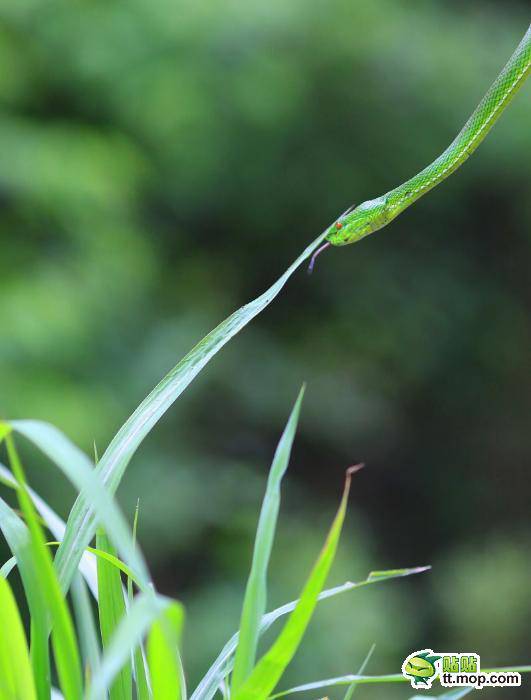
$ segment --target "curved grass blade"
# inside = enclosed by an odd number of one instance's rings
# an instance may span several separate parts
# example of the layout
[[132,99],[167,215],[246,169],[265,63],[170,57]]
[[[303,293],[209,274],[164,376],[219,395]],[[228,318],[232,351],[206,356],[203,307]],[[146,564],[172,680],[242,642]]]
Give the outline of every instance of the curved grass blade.
[[270,470],[256,534],[251,570],[246,588],[240,626],[239,640],[235,658],[231,689],[232,697],[250,674],[255,664],[261,620],[266,611],[267,573],[277,522],[280,503],[280,484],[288,466],[292,446],[297,426],[304,391],[302,387],[277,447]]
[[0,637],[0,700],[36,700],[36,692],[26,639],[16,602],[10,587],[6,580],[0,577],[0,607],[2,619],[2,633]]
[[[125,617],[126,610],[121,578],[119,569],[107,560],[102,557],[98,559],[99,616],[101,635],[104,651],[109,644],[111,638],[121,619]],[[119,672],[110,689],[109,700],[130,700],[132,693],[132,673],[130,664],[128,661]],[[97,547],[100,552],[107,553],[116,558],[106,535],[100,528],[97,533]]]
[[186,693],[184,685],[184,676],[179,651],[180,638],[183,624],[183,610],[180,604],[172,602],[160,617],[153,624],[149,634],[147,645],[147,655],[153,695],[155,700],[180,700],[186,697]]
[[159,618],[173,601],[149,591],[137,595],[129,608],[128,613],[120,622],[113,635],[103,656],[98,675],[94,678],[86,700],[97,700],[105,694],[112,683],[116,675],[127,661],[140,643],[155,620]]
[[279,692],[269,696],[269,700],[273,700],[293,694],[297,693],[321,690],[332,687],[349,686],[353,683],[357,684],[372,683],[389,683],[404,682],[408,680],[401,674],[391,674],[376,676],[370,676],[351,674],[304,684]]
[[[142,587],[137,575],[133,572],[131,568],[110,551],[106,551],[100,548],[88,546],[87,551],[94,555],[97,560],[102,560],[112,565],[114,568],[123,573],[140,588]],[[47,546],[60,546],[60,541],[53,541],[51,542],[46,542]]]
[[13,556],[3,564],[0,568],[0,577],[7,579],[12,570],[14,569],[17,563],[16,557]]
[[[400,683],[409,682],[409,680],[401,674],[387,674],[378,676],[351,675],[347,675],[300,685],[281,692],[276,693],[270,696],[268,700],[274,700],[292,694],[317,690],[321,690],[327,688],[349,685],[354,682],[358,684]],[[531,672],[531,666],[515,666],[511,667],[504,667],[481,669],[486,672],[515,671],[522,673]],[[447,693],[436,698],[448,698],[452,696]]]
[[[0,528],[18,564],[31,619],[31,661],[36,681],[36,689],[39,700],[48,700],[51,686],[50,675],[50,666],[48,640],[48,619],[46,613],[47,608],[34,560],[32,555],[30,533],[26,525],[4,500],[0,498]],[[8,560],[3,568],[11,566]]]
[[[96,635],[90,604],[86,596],[86,588],[83,580],[76,575],[73,584],[72,591],[78,625],[78,629],[83,632],[81,640],[86,666],[94,672],[99,665],[99,648]],[[88,547],[87,549],[97,557],[106,562],[117,570],[121,571],[134,580],[134,575],[128,567],[115,556],[108,552],[96,548]],[[12,569],[17,565],[17,557],[13,557],[0,568],[0,575],[7,576]],[[47,542],[46,546],[56,546],[60,542]]]
[[[360,667],[356,675],[363,675],[366,668],[374,652],[375,648],[375,644],[373,643],[370,649]],[[357,682],[353,682],[348,688],[346,694],[345,692],[344,700],[351,700],[357,686]]]
[[[441,695],[435,696],[427,696],[428,699],[431,698],[431,700],[460,700],[466,696],[475,689],[472,687],[468,687],[466,688],[458,688],[450,691]],[[424,696],[415,695],[408,700],[420,700]]]
[[[206,365],[230,340],[275,299],[293,273],[312,253],[326,235],[327,228],[314,242],[310,244],[271,287],[254,300],[238,309],[208,334],[172,369],[143,401],[118,432],[98,463],[96,470],[111,494],[115,492],[132,457],[141,443],[158,421]],[[92,505],[80,495],[71,510],[64,539],[56,557],[56,565],[64,590],[68,588],[83,552],[93,537],[96,529]]]
[[297,605],[276,640],[271,647],[258,662],[249,677],[233,697],[233,700],[265,700],[278,682],[298,649],[316,606],[335,556],[345,516],[352,474],[364,465],[357,465],[347,471],[342,499],[323,548],[306,582]]
[[[136,686],[136,696],[137,700],[150,700],[151,695],[148,680],[148,676],[147,663],[142,642],[141,642],[134,651],[133,656],[133,663],[134,675]],[[133,542],[136,547],[139,512],[140,503],[137,500],[133,523]],[[127,592],[128,608],[133,604],[133,579],[128,575],[127,582]]]
[[85,685],[88,686],[92,677],[97,675],[100,663],[100,646],[89,593],[85,582],[82,576],[78,572],[74,578],[71,589],[72,599],[83,662],[84,669]]
[[52,645],[61,689],[66,700],[80,700],[82,693],[82,679],[81,666],[73,624],[55,572],[49,550],[45,545],[45,539],[35,509],[26,489],[25,476],[11,433],[5,439],[9,458],[13,473],[19,484],[17,494],[20,506],[26,521],[30,539],[31,556],[39,576],[38,581],[52,621]]
[[[27,491],[40,515],[46,524],[47,527],[57,540],[62,540],[64,535],[66,524],[55,512],[31,487],[27,486]],[[97,578],[95,557],[86,550],[83,554],[78,568],[86,581],[95,599],[97,600]],[[9,469],[0,463],[0,482],[12,489],[16,489],[17,485],[16,481]]]
[[[237,632],[228,641],[191,696],[191,700],[211,700],[223,679],[231,672],[233,663],[233,655],[238,645],[239,633]],[[429,566],[399,569],[389,571],[387,577],[383,576],[384,572],[378,572],[382,575],[372,579],[372,571],[365,581],[358,582],[346,582],[341,585],[323,591],[318,598],[318,602],[333,597],[373,583],[416,574],[430,570]],[[299,601],[294,600],[264,615],[260,625],[260,634],[264,634],[277,619],[293,611]]]
[[[144,559],[134,546],[131,532],[123,515],[102,483],[89,458],[53,426],[39,421],[25,420],[23,421],[13,421],[9,424],[20,434],[29,440],[53,462],[78,489],[83,500],[90,502],[102,526],[107,530],[121,557],[135,571],[140,585],[146,589],[150,584],[150,577]],[[57,567],[59,579],[63,591],[67,591],[71,580],[66,580],[59,567]],[[68,524],[64,534],[67,538]],[[76,568],[80,560],[81,555],[76,562]]]

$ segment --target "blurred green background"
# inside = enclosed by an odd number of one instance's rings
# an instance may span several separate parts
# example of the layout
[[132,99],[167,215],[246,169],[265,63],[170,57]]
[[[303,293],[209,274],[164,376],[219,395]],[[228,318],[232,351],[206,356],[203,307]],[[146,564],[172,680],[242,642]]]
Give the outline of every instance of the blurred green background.
[[[382,194],[414,174],[448,145],[523,36],[529,20],[525,2],[235,0],[228,2],[2,0],[0,7],[0,323],[0,415],[48,419],[90,453],[94,439],[101,452],[120,425],[165,372],[215,324],[269,285],[306,244],[350,204]],[[287,481],[271,576],[271,607],[294,598],[319,548],[336,505],[346,465],[362,460],[369,466],[355,480],[348,522],[330,584],[365,577],[369,570],[432,563],[432,573],[365,589],[323,604],[283,686],[356,671],[371,643],[377,643],[369,673],[398,673],[404,656],[419,648],[480,652],[483,664],[529,663],[531,643],[529,487],[531,383],[529,135],[531,104],[526,87],[467,166],[386,229],[357,246],[326,252],[311,278],[300,271],[277,300],[212,362],[153,432],[131,464],[118,496],[129,517],[141,497],[140,539],[160,590],[182,598],[188,610],[185,656],[192,686],[237,623],[261,494],[274,447],[301,382],[309,382],[300,428]],[[63,515],[67,514],[74,494],[49,466],[33,458],[28,465],[31,481]],[[385,697],[409,697],[406,686],[385,688]],[[382,698],[381,688],[363,688],[360,697]]]

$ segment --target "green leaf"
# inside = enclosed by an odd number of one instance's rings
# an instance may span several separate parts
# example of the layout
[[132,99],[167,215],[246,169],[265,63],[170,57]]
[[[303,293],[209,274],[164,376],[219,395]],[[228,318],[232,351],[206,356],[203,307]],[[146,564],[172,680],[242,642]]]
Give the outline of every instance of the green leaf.
[[183,610],[180,604],[173,602],[166,609],[161,617],[153,623],[148,639],[147,648],[147,653],[151,684],[154,700],[179,700],[186,696],[184,685],[184,677],[179,652],[179,646],[183,620]]
[[0,606],[2,625],[2,633],[0,637],[0,700],[36,700],[36,692],[25,633],[16,603],[10,587],[5,579],[0,578]]
[[[147,664],[142,643],[142,641],[133,652],[133,662],[134,674],[136,685],[136,694],[137,700],[150,700],[151,695],[147,679]],[[136,505],[133,524],[133,540],[136,547],[139,510],[139,500]],[[133,579],[128,575],[127,582],[127,590],[129,607],[133,602]]]
[[0,444],[6,436],[11,432],[11,428],[8,424],[4,422],[0,422]]
[[348,470],[342,499],[321,553],[308,578],[296,607],[278,637],[269,650],[259,661],[249,677],[237,693],[233,696],[233,700],[264,700],[277,684],[298,648],[312,616],[334,559],[345,516],[352,474],[363,465],[359,465]]
[[94,678],[86,700],[97,700],[105,694],[118,672],[129,659],[131,655],[141,642],[148,630],[155,620],[159,618],[173,601],[158,595],[151,591],[137,595],[129,608],[128,613],[120,622],[113,635],[103,655],[98,675]]
[[90,598],[85,581],[79,573],[75,577],[71,588],[72,598],[83,660],[84,664],[85,677],[88,686],[91,677],[97,675],[100,664],[100,646]]
[[[310,244],[275,283],[259,297],[237,310],[208,334],[172,369],[143,401],[118,432],[98,463],[96,470],[111,494],[115,492],[132,457],[141,443],[158,421],[198,374],[221,349],[227,343],[255,317],[275,299],[293,273],[312,253],[325,237],[327,228],[314,242]],[[80,495],[71,510],[63,542],[56,556],[56,564],[64,591],[68,588],[84,550],[95,534],[94,503]]]
[[[375,649],[375,645],[374,642],[370,649],[360,667],[356,675],[363,675],[366,668]],[[345,693],[344,700],[351,700],[352,697],[358,684],[354,680],[350,685]]]
[[[66,526],[64,522],[31,487],[27,486],[27,491],[40,515],[46,524],[47,527],[57,540],[62,540]],[[97,600],[97,579],[95,558],[90,553],[84,552],[79,565],[79,569],[86,581],[93,595]],[[0,482],[13,489],[17,489],[17,483],[11,472],[4,465],[0,463]]]
[[8,560],[4,563],[0,569],[0,576],[6,579],[15,567],[17,563],[16,557],[13,556]]
[[[211,700],[224,677],[229,674],[232,669],[233,655],[238,645],[239,633],[235,633],[228,641],[191,696],[191,700]],[[341,585],[323,591],[318,598],[319,602],[370,584],[386,580],[386,577],[378,577],[373,580],[370,573],[366,580],[359,582],[347,582]],[[299,601],[295,600],[284,605],[264,615],[260,625],[260,634],[264,634],[276,620],[294,610]],[[431,567],[415,567],[390,571],[387,580],[416,574],[427,571]]]
[[[353,683],[363,684],[397,683],[410,682],[400,673],[398,674],[390,674],[377,676],[349,675],[332,678],[297,686],[270,696],[269,700],[274,700],[291,694],[319,690],[327,688],[349,685]],[[514,667],[506,667],[482,669],[482,671],[488,672],[511,671],[517,671],[521,673],[527,672],[531,672],[531,666],[516,666]],[[449,700],[455,691],[453,690],[441,696],[436,696],[437,700],[442,698]],[[433,696],[422,696],[434,700]]]
[[449,691],[441,695],[433,696],[434,695],[422,696],[416,695],[411,697],[410,700],[421,700],[421,696],[432,700],[460,700],[475,689],[472,687],[468,687],[464,688],[457,688]]
[[4,500],[0,498],[0,527],[11,551],[17,560],[31,617],[31,660],[37,687],[37,693],[39,700],[49,700],[51,687],[50,682],[50,667],[48,641],[48,630],[47,607],[42,588],[40,584],[38,571],[32,555],[30,534],[26,525]]
[[[88,546],[86,549],[98,559],[104,560],[126,575],[130,581],[134,582],[140,589],[142,586],[138,578],[128,565],[123,562],[114,554],[109,551],[105,551],[96,547]],[[51,541],[46,543],[49,546],[60,546],[60,541]]]
[[270,696],[269,700],[273,700],[296,693],[320,690],[333,687],[344,686],[351,686],[352,683],[360,684],[371,683],[388,683],[405,682],[407,679],[401,674],[392,674],[377,676],[369,676],[349,674],[347,675],[318,681],[304,684],[274,694]]
[[288,466],[292,446],[297,426],[304,390],[304,386],[299,394],[275,453],[270,471],[257,529],[251,569],[246,589],[241,619],[239,641],[235,657],[231,691],[233,696],[247,678],[254,667],[259,635],[260,622],[266,611],[267,581],[267,572],[277,523],[280,504],[280,484]]
[[[28,439],[46,455],[58,467],[80,492],[80,497],[87,503],[91,503],[100,523],[109,534],[110,539],[120,553],[121,557],[135,572],[136,577],[143,588],[150,586],[150,577],[143,558],[134,546],[130,529],[123,515],[102,482],[88,457],[53,426],[39,421],[11,421],[13,429]],[[71,581],[71,577],[67,580],[61,572],[61,567],[57,566],[58,574],[62,589],[66,592]],[[80,560],[81,555],[76,562],[76,568]],[[63,537],[67,537],[66,530]],[[90,544],[88,539],[86,545]]]
[[[114,632],[126,611],[120,571],[115,565],[104,558],[99,558],[97,567],[98,573],[99,607],[99,614],[101,635],[104,650],[106,649]],[[130,664],[126,663],[117,676],[110,690],[110,700],[130,700],[132,693],[132,674]],[[97,546],[99,551],[114,556],[110,543],[106,535],[102,530],[98,530],[97,537]]]
[[82,693],[82,678],[81,667],[72,620],[57,579],[53,566],[49,550],[45,545],[45,538],[32,502],[27,492],[24,472],[17,453],[12,436],[8,435],[6,439],[8,453],[13,473],[19,483],[18,496],[20,506],[26,521],[30,537],[31,556],[39,576],[38,580],[52,621],[52,645],[61,689],[66,700],[80,700]]

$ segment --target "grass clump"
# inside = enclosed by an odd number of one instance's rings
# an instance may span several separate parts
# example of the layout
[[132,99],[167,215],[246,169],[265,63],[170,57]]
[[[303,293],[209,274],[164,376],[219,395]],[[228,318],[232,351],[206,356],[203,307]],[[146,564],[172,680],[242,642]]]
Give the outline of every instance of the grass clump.
[[[217,352],[276,297],[290,276],[322,241],[324,233],[313,242],[269,290],[235,312],[197,344],[145,399],[118,432],[96,465],[57,429],[38,421],[0,421],[0,442],[5,442],[10,468],[0,464],[0,481],[17,495],[19,512],[0,497],[0,527],[13,556],[0,568],[0,612],[3,628],[0,638],[0,700],[47,700],[61,696],[66,700],[131,700],[209,700],[218,694],[237,700],[262,700],[291,693],[346,685],[349,698],[359,683],[401,682],[404,677],[351,675],[308,684],[272,695],[301,643],[318,601],[372,584],[425,571],[427,567],[373,572],[363,581],[324,588],[335,557],[345,517],[352,475],[360,466],[348,469],[340,503],[321,551],[303,585],[299,598],[266,614],[268,565],[273,545],[280,504],[281,481],[287,469],[301,407],[304,390],[298,396],[274,455],[259,519],[250,572],[244,598],[239,631],[228,641],[192,693],[188,693],[180,649],[184,612],[180,603],[158,593],[136,540],[137,513],[132,529],[113,498],[132,456],[155,424]],[[66,523],[29,487],[15,442],[22,438],[31,442],[69,479],[79,493]],[[28,638],[21,623],[21,602],[15,602],[7,577],[18,567],[30,619]],[[258,643],[261,635],[282,617],[288,618],[268,650],[258,656]]]

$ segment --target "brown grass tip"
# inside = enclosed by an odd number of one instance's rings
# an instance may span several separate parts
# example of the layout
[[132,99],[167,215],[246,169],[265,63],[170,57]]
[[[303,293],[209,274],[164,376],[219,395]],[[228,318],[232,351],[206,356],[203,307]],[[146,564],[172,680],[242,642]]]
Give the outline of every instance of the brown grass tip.
[[350,476],[359,471],[363,468],[365,467],[365,463],[362,462],[355,465],[351,465],[347,470],[346,472],[347,476]]

